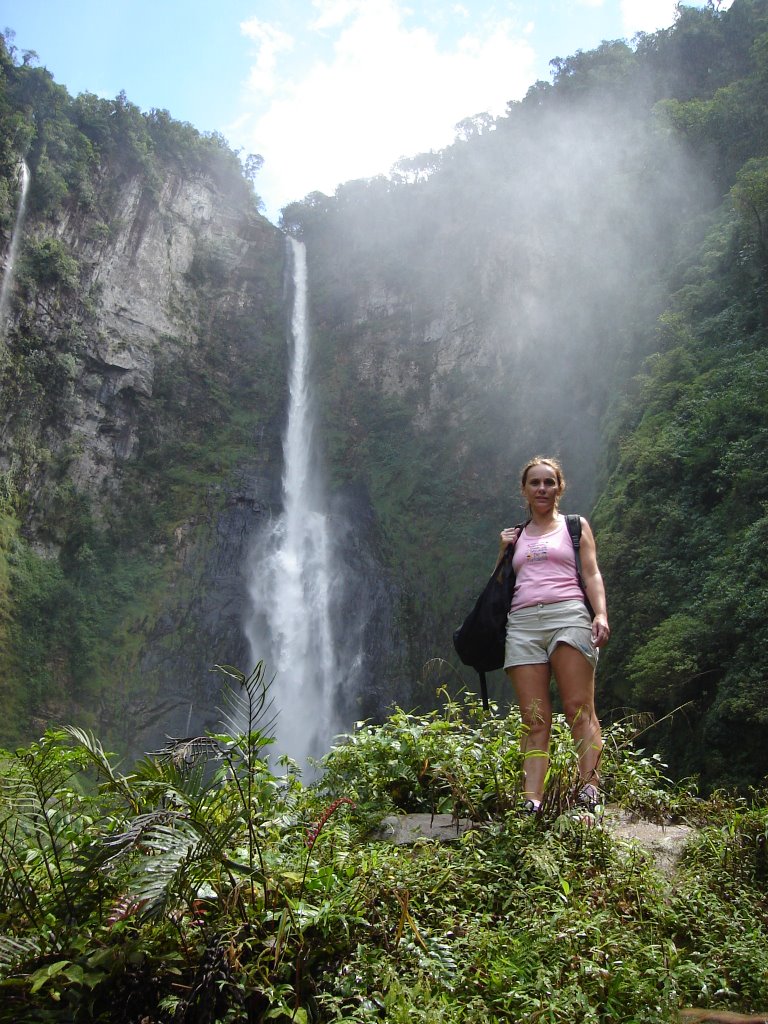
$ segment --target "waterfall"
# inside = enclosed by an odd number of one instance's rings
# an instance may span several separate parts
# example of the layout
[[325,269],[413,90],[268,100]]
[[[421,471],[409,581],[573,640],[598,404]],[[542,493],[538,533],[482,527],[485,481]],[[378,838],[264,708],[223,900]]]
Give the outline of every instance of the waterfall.
[[0,338],[5,334],[7,313],[11,295],[15,265],[24,219],[27,195],[30,179],[30,172],[24,160],[19,166],[19,186],[20,192],[16,216],[3,275],[2,286],[0,290]]
[[344,572],[334,552],[331,519],[325,505],[313,435],[313,414],[309,377],[310,351],[307,318],[307,263],[304,245],[289,237],[293,276],[293,305],[289,343],[291,350],[288,420],[283,443],[282,513],[258,537],[249,558],[250,619],[245,626],[254,662],[264,659],[268,672],[276,675],[271,692],[278,714],[275,731],[274,756],[289,754],[305,769],[309,758],[325,754],[338,727],[333,698],[343,681],[334,636],[334,608],[339,608]]

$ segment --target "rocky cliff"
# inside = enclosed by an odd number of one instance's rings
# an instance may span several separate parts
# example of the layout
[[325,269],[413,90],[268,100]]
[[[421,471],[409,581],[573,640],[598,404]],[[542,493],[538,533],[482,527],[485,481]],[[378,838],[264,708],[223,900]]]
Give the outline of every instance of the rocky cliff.
[[[147,419],[158,364],[194,362],[194,350],[206,342],[220,343],[222,339],[208,335],[213,316],[228,318],[247,311],[264,319],[267,306],[273,332],[279,335],[281,239],[273,227],[203,175],[188,179],[171,170],[155,192],[140,176],[125,180],[116,195],[107,238],[95,238],[91,220],[76,208],[63,211],[62,219],[50,226],[79,265],[79,287],[94,302],[75,375],[76,416],[62,424],[77,452],[68,469],[71,481],[95,498],[119,484],[121,466],[139,449],[141,422]],[[210,306],[203,308],[195,272],[205,260],[213,261],[222,283]],[[37,319],[42,330],[55,331],[55,323]],[[257,333],[241,342],[258,347]],[[39,242],[45,230],[32,228]]]
[[[60,721],[86,722],[136,753],[169,732],[197,730],[217,722],[218,683],[209,671],[216,661],[249,666],[242,625],[247,603],[242,569],[257,522],[278,505],[286,362],[282,234],[257,213],[255,198],[229,153],[213,140],[203,158],[171,158],[155,151],[151,166],[133,167],[103,149],[91,156],[86,187],[70,188],[54,211],[46,207],[47,166],[43,154],[31,159],[32,183],[3,347],[0,458],[5,501],[2,685],[10,709],[1,739],[14,743]],[[12,218],[6,214],[4,246],[10,247]],[[14,169],[8,153],[8,180]]]

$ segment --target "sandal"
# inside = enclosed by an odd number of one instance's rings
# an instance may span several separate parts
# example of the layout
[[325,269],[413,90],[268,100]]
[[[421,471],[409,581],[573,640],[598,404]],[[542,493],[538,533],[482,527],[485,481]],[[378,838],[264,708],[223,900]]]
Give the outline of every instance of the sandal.
[[519,805],[519,812],[523,815],[530,816],[539,812],[541,807],[541,803],[526,797]]
[[578,793],[576,799],[576,806],[575,810],[580,813],[585,812],[597,819],[603,816],[604,810],[604,804],[601,796],[596,786],[590,783],[583,785]]

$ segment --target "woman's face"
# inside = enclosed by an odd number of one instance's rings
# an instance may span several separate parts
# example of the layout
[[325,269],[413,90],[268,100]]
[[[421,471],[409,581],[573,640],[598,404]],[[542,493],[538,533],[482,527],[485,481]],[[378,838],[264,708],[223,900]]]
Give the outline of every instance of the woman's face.
[[555,468],[546,463],[536,463],[528,469],[523,490],[523,495],[532,511],[543,513],[551,512],[556,505],[560,492],[560,488]]

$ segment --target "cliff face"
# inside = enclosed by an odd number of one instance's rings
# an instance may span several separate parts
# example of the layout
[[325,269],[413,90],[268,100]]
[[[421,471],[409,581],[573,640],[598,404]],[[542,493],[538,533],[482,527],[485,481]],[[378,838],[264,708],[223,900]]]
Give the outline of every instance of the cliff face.
[[[258,215],[243,181],[219,181],[215,173],[190,173],[171,162],[153,174],[124,174],[106,165],[93,174],[90,203],[67,202],[56,217],[31,213],[25,223],[5,359],[0,465],[20,511],[20,532],[5,553],[11,568],[9,631],[2,670],[13,708],[1,740],[15,742],[59,721],[85,722],[135,756],[164,738],[221,726],[221,677],[211,671],[217,663],[253,668],[244,622],[249,613],[248,556],[262,525],[281,510],[282,439],[287,395],[288,318],[284,235]],[[378,529],[366,490],[348,480],[331,489],[335,542],[343,551],[345,582],[338,618],[342,663],[363,656],[355,675],[364,681],[360,691],[338,693],[338,713],[343,723],[376,712],[411,689],[408,641],[390,628],[400,590],[370,544]],[[362,638],[348,634],[350,622],[360,623]],[[34,683],[23,691],[18,683],[26,674]]]
[[[164,733],[215,725],[218,686],[209,669],[218,660],[248,667],[242,625],[247,603],[243,570],[250,540],[262,516],[278,505],[286,360],[283,283],[284,238],[257,213],[246,186],[168,163],[163,174],[124,174],[105,163],[93,173],[90,203],[66,202],[58,217],[42,216],[32,207],[25,223],[4,353],[0,467],[22,531],[3,547],[11,578],[5,597],[10,609],[2,660],[3,688],[13,693],[4,738],[15,742],[53,721],[87,721],[138,753]],[[61,603],[76,596],[78,625],[68,624]],[[34,682],[22,692],[19,680],[25,676]],[[31,582],[42,575],[47,581],[41,590]]]
[[766,243],[768,162],[765,127],[767,6],[746,0],[723,12],[682,7],[675,28],[639,41],[635,50],[616,42],[558,63],[553,87],[540,83],[502,119],[440,153],[405,161],[399,177],[343,185],[332,198],[316,195],[286,210],[286,221],[308,242],[328,443],[335,478],[367,489],[378,517],[377,551],[400,584],[393,631],[407,649],[406,674],[428,707],[437,684],[460,685],[449,639],[493,564],[499,527],[521,521],[517,471],[526,458],[539,453],[560,455],[570,482],[562,509],[592,515],[615,628],[598,673],[599,707],[623,715],[628,707],[658,716],[653,738],[676,775],[700,775],[705,785],[759,783],[768,769],[764,745],[766,672],[754,657],[768,617],[764,595],[766,516]]
[[[93,239],[92,222],[77,210],[71,210],[52,228],[81,266],[80,288],[97,299],[77,375],[77,416],[66,424],[71,440],[79,445],[69,471],[76,486],[97,495],[119,480],[119,466],[138,449],[141,421],[153,394],[157,356],[182,361],[205,340],[205,323],[200,320],[200,300],[190,276],[202,253],[215,252],[219,270],[226,283],[213,300],[217,309],[228,314],[267,299],[279,317],[281,297],[276,291],[281,255],[281,237],[267,222],[240,207],[209,178],[186,179],[173,172],[153,191],[138,177],[126,181],[118,193],[107,239]],[[269,266],[271,295],[259,295],[259,263]],[[278,332],[279,320],[271,326]]]

